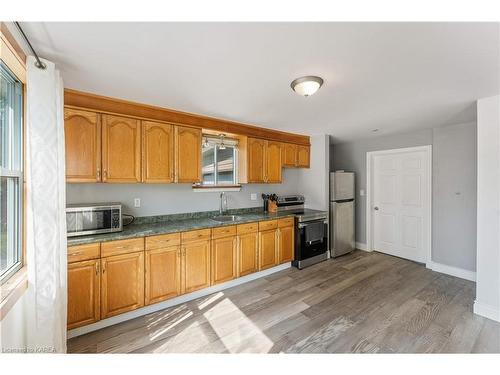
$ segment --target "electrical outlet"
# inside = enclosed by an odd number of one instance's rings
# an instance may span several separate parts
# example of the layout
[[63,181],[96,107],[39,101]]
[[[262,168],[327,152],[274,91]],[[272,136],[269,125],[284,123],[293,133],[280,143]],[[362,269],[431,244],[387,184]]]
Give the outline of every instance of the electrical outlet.
[[256,193],[252,193],[250,194],[250,198],[252,201],[256,201],[257,199],[257,195]]
[[134,201],[134,207],[138,208],[141,207],[141,199],[139,198],[135,198]]

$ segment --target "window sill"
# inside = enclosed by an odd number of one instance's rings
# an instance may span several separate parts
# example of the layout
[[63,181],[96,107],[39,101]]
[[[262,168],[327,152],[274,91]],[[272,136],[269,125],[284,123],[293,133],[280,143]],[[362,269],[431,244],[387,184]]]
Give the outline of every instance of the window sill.
[[241,191],[241,185],[221,185],[215,186],[205,185],[194,185],[192,186],[193,192],[237,192]]
[[0,286],[0,320],[3,320],[7,314],[24,293],[27,288],[28,284],[27,277],[27,267],[25,266],[18,271],[9,278],[7,282]]

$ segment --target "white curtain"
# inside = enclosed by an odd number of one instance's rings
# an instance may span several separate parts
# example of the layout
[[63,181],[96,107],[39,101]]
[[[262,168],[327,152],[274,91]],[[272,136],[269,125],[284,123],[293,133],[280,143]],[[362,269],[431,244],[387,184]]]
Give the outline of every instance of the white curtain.
[[27,57],[27,115],[26,138],[26,201],[27,217],[26,225],[28,280],[27,333],[28,349],[40,352],[66,352],[67,268],[67,253],[65,211],[65,164],[63,102],[63,84],[61,76],[53,63],[43,60],[46,65],[44,70],[37,68],[33,57]]

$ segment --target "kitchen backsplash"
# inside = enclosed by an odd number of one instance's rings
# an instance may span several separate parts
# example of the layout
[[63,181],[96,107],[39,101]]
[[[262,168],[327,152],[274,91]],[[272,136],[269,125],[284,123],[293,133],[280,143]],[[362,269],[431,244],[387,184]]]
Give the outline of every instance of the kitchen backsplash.
[[[121,202],[123,206],[123,212],[137,216],[147,216],[219,210],[219,192],[193,192],[191,184],[67,184],[66,199],[68,204],[102,202]],[[241,192],[226,192],[229,209],[256,207],[262,207],[261,193],[292,194],[303,193],[297,190],[298,170],[290,169],[283,169],[283,184],[254,184],[242,185]],[[134,201],[138,197],[141,201],[141,207],[134,207]],[[251,193],[257,194],[257,200],[251,200]]]

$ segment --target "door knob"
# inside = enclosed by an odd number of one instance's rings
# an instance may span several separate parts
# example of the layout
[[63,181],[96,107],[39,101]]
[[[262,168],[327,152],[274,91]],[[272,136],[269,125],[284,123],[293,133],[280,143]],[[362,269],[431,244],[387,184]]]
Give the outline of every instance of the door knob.
[[374,210],[378,211],[380,209],[378,208],[380,207],[376,206],[375,205]]

